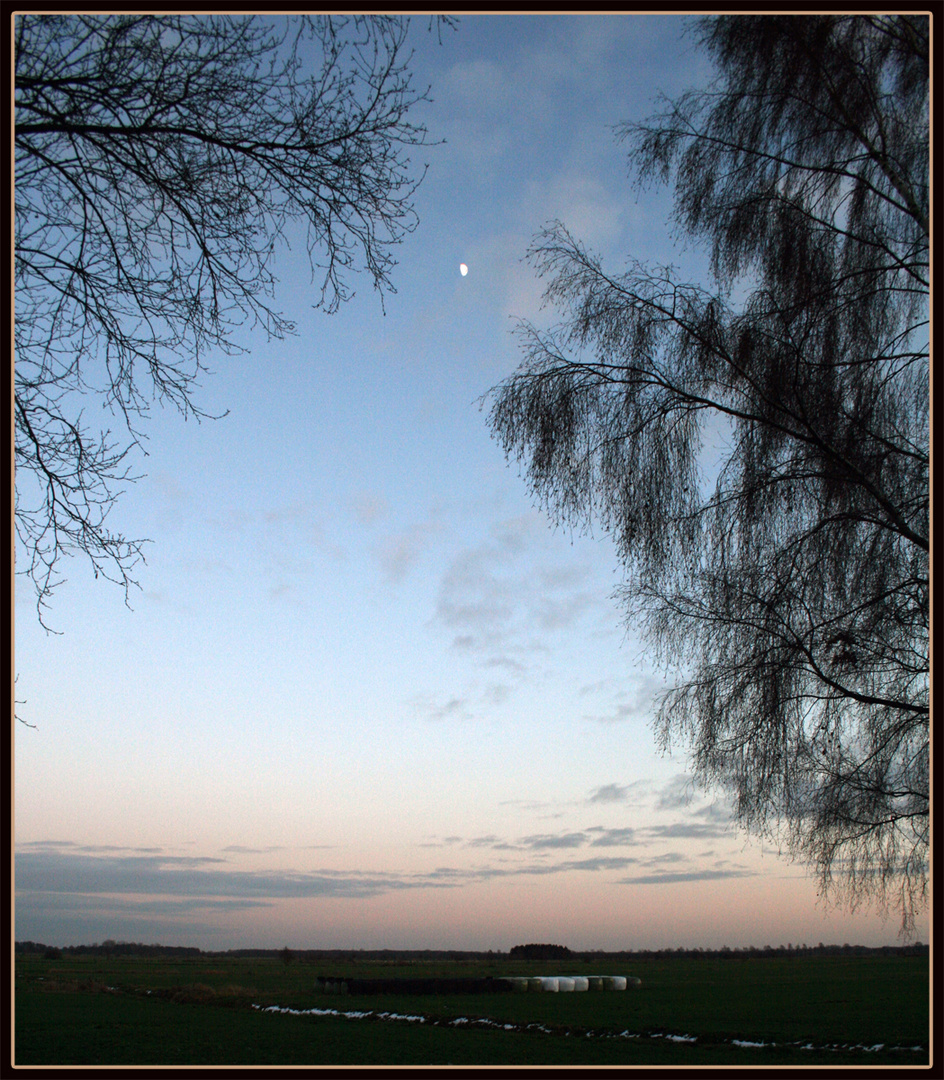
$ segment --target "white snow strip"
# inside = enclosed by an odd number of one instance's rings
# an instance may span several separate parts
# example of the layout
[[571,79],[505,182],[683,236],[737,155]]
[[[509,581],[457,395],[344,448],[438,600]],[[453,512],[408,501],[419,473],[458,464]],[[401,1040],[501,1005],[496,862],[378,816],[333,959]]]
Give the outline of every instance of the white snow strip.
[[[444,1021],[416,1014],[401,1014],[392,1012],[354,1011],[313,1008],[303,1010],[275,1005],[265,1006],[252,1004],[252,1008],[263,1012],[297,1016],[309,1015],[342,1017],[350,1019],[363,1019],[373,1017],[384,1020],[402,1021],[422,1024],[430,1022],[434,1025],[446,1023],[451,1026],[474,1024],[505,1031],[538,1031],[552,1035],[555,1030],[535,1022],[522,1025],[501,1022],[488,1018],[471,1018],[463,1016]],[[829,1044],[817,1047],[812,1042],[802,1043],[798,1042],[781,1044],[741,1039],[731,1039],[729,1044],[742,1048],[754,1048],[791,1046],[804,1050],[818,1050],[876,1052],[885,1049],[885,1044],[875,1044],[870,1046],[846,1044]],[[584,1037],[640,1039],[644,1034],[626,1029],[618,1033],[586,1031]],[[648,1037],[654,1039],[663,1038],[674,1043],[697,1043],[698,1036],[672,1034],[663,1032],[649,1032]],[[921,1053],[926,1049],[919,1045],[907,1047],[894,1045],[891,1050]],[[572,1032],[567,1030],[562,1033],[568,1037]]]

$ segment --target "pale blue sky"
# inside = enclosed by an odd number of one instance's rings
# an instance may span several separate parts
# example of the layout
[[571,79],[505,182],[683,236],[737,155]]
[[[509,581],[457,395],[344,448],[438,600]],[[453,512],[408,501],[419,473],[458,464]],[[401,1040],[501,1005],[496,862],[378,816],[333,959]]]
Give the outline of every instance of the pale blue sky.
[[302,243],[278,255],[276,305],[298,324],[298,336],[277,343],[247,336],[247,355],[213,361],[199,403],[229,417],[198,425],[166,412],[151,419],[144,477],[115,508],[113,528],[153,540],[129,612],[121,594],[73,559],[48,619],[62,637],[42,633],[28,588],[17,591],[16,665],[22,717],[37,727],[16,730],[17,938],[67,944],[115,938],[214,947],[508,948],[523,941],[558,941],[577,949],[837,942],[895,943],[898,924],[866,909],[853,915],[824,909],[803,870],[732,829],[722,796],[692,792],[684,755],[659,757],[651,731],[652,697],[663,682],[612,596],[621,574],[608,538],[551,529],[489,433],[479,399],[519,365],[514,318],[541,319],[541,286],[522,259],[533,233],[556,217],[618,268],[626,257],[701,264],[697,253],[672,248],[668,192],[636,193],[612,127],[651,114],[656,91],[675,93],[710,76],[675,16],[476,16],[437,42],[422,19],[413,24],[416,81],[431,84],[433,101],[415,114],[443,144],[415,152],[430,168],[416,200],[420,226],[401,246],[385,315],[366,277],[356,282],[357,296],[330,318],[317,310]]

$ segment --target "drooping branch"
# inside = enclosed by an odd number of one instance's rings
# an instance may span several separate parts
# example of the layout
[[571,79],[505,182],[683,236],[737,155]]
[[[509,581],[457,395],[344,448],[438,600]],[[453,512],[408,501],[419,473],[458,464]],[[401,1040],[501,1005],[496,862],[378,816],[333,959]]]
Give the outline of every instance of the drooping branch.
[[[928,167],[926,18],[730,16],[704,21],[700,36],[721,67],[717,90],[687,95],[654,120],[621,128],[640,176],[675,180],[677,224],[708,244],[716,280],[710,288],[679,282],[673,271],[631,261],[629,270],[612,275],[556,221],[536,237],[528,255],[561,322],[551,331],[520,325],[524,359],[519,371],[491,393],[490,424],[506,453],[522,462],[533,491],[552,516],[573,523],[599,521],[613,533],[626,575],[620,594],[630,618],[640,620],[660,658],[680,673],[655,720],[661,744],[684,739],[700,779],[729,788],[743,826],[784,836],[787,848],[816,867],[822,887],[855,903],[866,897],[898,904],[905,929],[926,897],[929,796],[929,408],[927,174]],[[707,441],[724,432],[720,450]]]

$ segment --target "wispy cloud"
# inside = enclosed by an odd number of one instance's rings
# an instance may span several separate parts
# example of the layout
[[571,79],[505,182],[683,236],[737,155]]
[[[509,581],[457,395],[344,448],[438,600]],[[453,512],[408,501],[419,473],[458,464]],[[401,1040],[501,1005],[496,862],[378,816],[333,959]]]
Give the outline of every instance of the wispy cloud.
[[[712,853],[693,857],[680,850],[651,850],[655,842],[706,834],[670,828],[616,829],[594,826],[587,829],[525,835],[511,842],[494,833],[466,839],[452,834],[431,845],[450,849],[457,863],[411,872],[327,869],[236,871],[221,857],[90,853],[69,842],[21,845],[15,860],[19,933],[48,941],[47,927],[74,939],[103,933],[150,940],[186,932],[219,935],[219,921],[229,914],[273,907],[286,901],[332,899],[367,899],[404,891],[455,889],[487,881],[551,877],[572,874],[600,875],[607,884],[655,886],[753,876],[751,869]],[[462,865],[461,852],[476,852],[485,859],[473,865]],[[270,849],[230,845],[228,851],[236,856]],[[633,847],[632,853],[601,853],[600,848]]]
[[616,699],[607,711],[594,714],[586,714],[584,719],[603,724],[613,724],[639,720],[648,721],[654,713],[659,695],[666,689],[665,679],[653,674],[640,674],[629,677],[612,691],[608,685],[600,684],[581,688],[581,696],[591,696],[603,691],[614,692]]
[[28,893],[28,902],[22,906],[32,919],[45,915],[61,915],[65,912],[97,914],[144,916],[185,917],[200,912],[221,914],[251,909],[272,907],[275,901],[267,899],[200,897],[171,898],[155,896],[139,896],[129,899],[114,895],[104,896],[100,894],[46,892]]
[[728,826],[733,822],[733,810],[729,800],[721,799],[692,811],[693,816],[705,819],[706,821]]
[[251,847],[239,845],[228,845],[222,849],[225,853],[248,854],[268,854],[277,851],[285,850],[284,846],[278,845],[274,845],[263,847]]
[[522,654],[540,647],[541,636],[573,625],[595,600],[586,585],[587,569],[576,564],[563,564],[547,550],[547,523],[540,515],[530,514],[495,524],[489,539],[456,555],[441,580],[437,608],[437,620],[453,634],[454,647],[484,654],[485,661],[523,669]]
[[608,803],[625,801],[628,796],[629,787],[612,783],[597,788],[588,798],[588,803]]
[[587,842],[586,834],[582,832],[572,832],[558,835],[545,834],[523,837],[520,842],[520,846],[533,850],[546,849],[574,848],[584,846]]
[[364,526],[371,526],[386,518],[390,511],[389,503],[384,496],[374,492],[362,492],[352,498],[350,508],[357,522]]
[[656,802],[656,809],[661,810],[669,810],[687,807],[692,801],[694,793],[694,784],[692,778],[687,774],[678,774],[667,782],[659,793]]
[[673,823],[668,825],[652,826],[647,829],[647,834],[654,839],[712,839],[728,835],[730,831],[726,824]]
[[465,721],[480,719],[492,710],[505,704],[514,692],[514,687],[508,683],[498,682],[476,682],[464,691],[439,698],[428,695],[413,696],[410,702],[414,712],[423,718],[435,722],[452,720]]
[[668,885],[704,881],[751,877],[757,876],[757,872],[748,869],[728,870],[721,870],[706,868],[689,871],[671,872],[641,875],[622,878],[618,880],[618,884],[639,885]]
[[634,845],[640,842],[639,830],[632,828],[606,828],[602,826],[594,826],[586,829],[567,831],[556,833],[545,833],[528,835],[511,840],[491,834],[466,840],[466,846],[470,848],[480,848],[484,847],[502,851],[514,851],[522,853],[604,846],[623,846]]
[[17,894],[56,893],[95,895],[145,895],[268,899],[335,897],[368,897],[400,889],[428,887],[435,884],[422,875],[375,872],[348,872],[322,869],[306,872],[240,871],[225,869],[226,860],[208,857],[132,856],[97,856],[51,851],[16,852],[15,861]]
[[88,854],[97,854],[127,852],[138,854],[158,855],[166,850],[160,847],[139,847],[120,845],[106,845],[78,844],[72,841],[53,840],[26,841],[16,845],[20,851],[29,851],[66,850]]
[[434,699],[428,696],[418,696],[413,698],[411,702],[413,709],[421,716],[431,721],[438,722],[449,720],[467,721],[475,718],[470,698],[466,696],[454,695],[443,700]]
[[590,833],[597,832],[601,833],[590,841],[592,846],[623,846],[636,843],[638,830],[631,828],[604,829],[598,827],[587,830]]
[[419,562],[428,547],[432,537],[441,531],[441,526],[432,520],[416,523],[401,531],[390,535],[380,542],[376,550],[376,557],[384,575],[389,582],[396,583],[403,581]]

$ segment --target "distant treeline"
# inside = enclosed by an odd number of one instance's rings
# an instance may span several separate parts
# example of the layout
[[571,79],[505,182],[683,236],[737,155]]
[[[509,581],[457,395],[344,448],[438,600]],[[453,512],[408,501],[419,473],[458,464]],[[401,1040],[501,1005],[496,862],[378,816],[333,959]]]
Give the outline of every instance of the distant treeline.
[[173,946],[109,941],[99,944],[56,947],[30,941],[15,943],[15,952],[21,954],[40,954],[54,960],[66,956],[88,955],[129,956],[156,956],[172,958],[197,957],[206,954],[196,947]]
[[712,949],[679,947],[674,949],[650,950],[637,950],[618,952],[595,951],[571,954],[576,958],[587,960],[600,958],[615,959],[665,958],[675,956],[683,956],[688,958],[727,959],[739,959],[763,957],[795,957],[833,955],[851,956],[872,955],[929,955],[929,945],[919,942],[908,945],[872,947],[857,945],[827,945],[820,943],[815,946],[799,945],[753,947]]
[[[304,963],[348,962],[352,963],[409,965],[430,962],[488,962],[565,959],[570,962],[607,960],[624,961],[672,957],[738,959],[761,957],[798,957],[818,955],[928,955],[930,946],[919,941],[909,945],[873,947],[857,945],[798,945],[710,949],[673,949],[575,952],[563,946],[547,945],[518,945],[506,953],[498,951],[481,952],[454,950],[291,950],[292,961]],[[240,949],[224,951],[206,951],[193,947],[109,941],[98,944],[57,947],[29,941],[15,943],[15,953],[38,955],[52,959],[84,955],[163,957],[167,958],[222,957],[285,960],[285,949]],[[561,950],[538,954],[531,950]]]
[[529,944],[513,946],[509,953],[509,957],[517,959],[540,960],[567,959],[573,957],[571,950],[565,946],[550,944]]
[[[293,962],[309,962],[342,961],[351,963],[388,964],[406,964],[432,962],[478,962],[499,957],[504,954],[457,950],[394,950],[390,949],[372,950],[326,949],[290,949],[289,954]],[[283,960],[287,959],[285,948],[276,950],[254,949],[238,949],[207,954],[239,958],[273,958]]]

